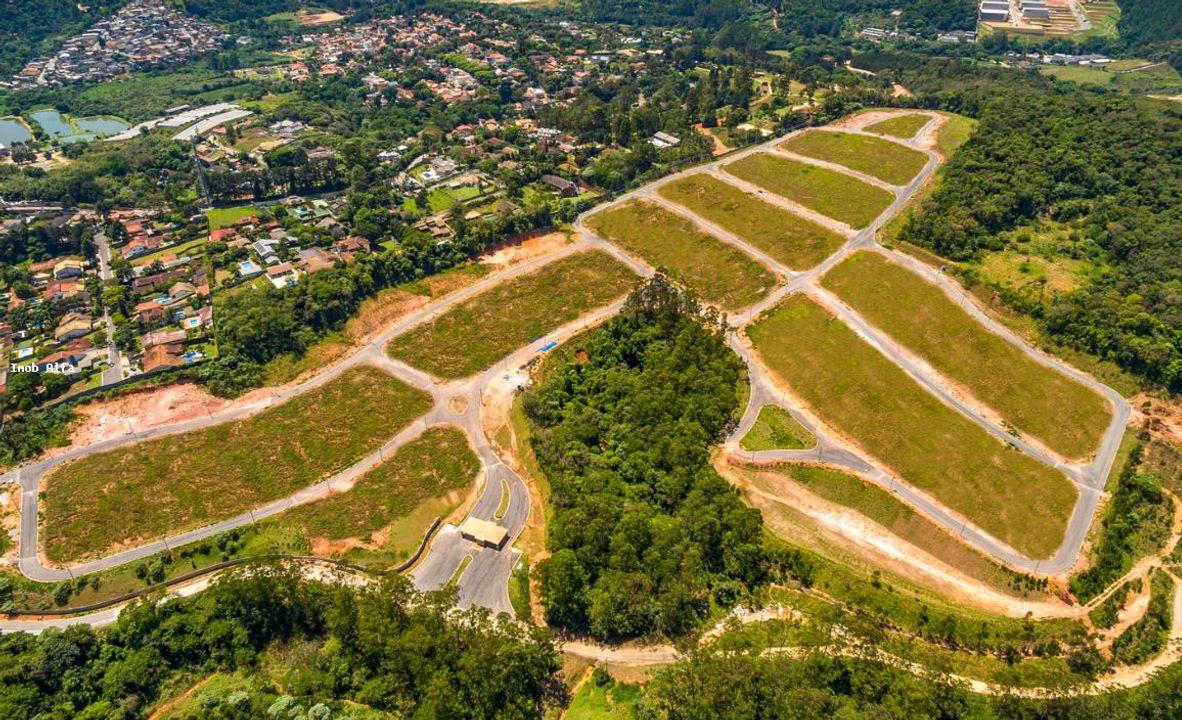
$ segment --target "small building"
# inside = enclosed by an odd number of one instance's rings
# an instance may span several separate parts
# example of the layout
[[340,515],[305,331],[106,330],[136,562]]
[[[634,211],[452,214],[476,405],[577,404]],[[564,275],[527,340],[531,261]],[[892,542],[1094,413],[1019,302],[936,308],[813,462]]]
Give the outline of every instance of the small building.
[[134,315],[139,322],[147,326],[153,326],[161,324],[167,321],[168,317],[168,310],[163,304],[154,300],[138,303],[134,309]]
[[540,178],[541,182],[562,197],[575,197],[578,193],[578,189],[575,183],[559,176],[547,174]]
[[141,362],[143,373],[149,373],[159,369],[186,364],[181,355],[183,346],[176,343],[154,345],[144,352]]
[[651,144],[660,149],[675,147],[681,143],[680,138],[661,131],[655,133],[651,140]]
[[464,538],[479,545],[495,549],[501,549],[508,537],[508,529],[494,522],[469,516],[460,524],[459,530]]
[[61,320],[57,326],[54,333],[55,339],[59,342],[64,342],[87,335],[92,331],[92,323],[89,316],[78,313],[67,313]]
[[266,268],[266,274],[273,286],[279,289],[296,285],[298,281],[299,274],[296,268],[289,262],[284,262]]
[[68,258],[60,261],[55,264],[53,270],[54,278],[60,280],[77,277],[83,274],[85,265],[82,260]]

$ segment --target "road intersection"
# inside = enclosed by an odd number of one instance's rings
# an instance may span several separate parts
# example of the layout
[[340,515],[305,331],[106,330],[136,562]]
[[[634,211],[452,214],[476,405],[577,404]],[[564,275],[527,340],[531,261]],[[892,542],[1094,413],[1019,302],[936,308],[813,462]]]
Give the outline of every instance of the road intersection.
[[[937,168],[941,158],[918,141],[939,126],[939,116],[932,114],[930,122],[907,145],[930,156],[922,171],[904,187],[873,183],[894,193],[893,203],[866,229],[856,230],[728,174],[723,165],[754,152],[773,152],[859,176],[850,170],[777,149],[784,137],[733,153],[721,159],[671,175],[586,212],[575,221],[578,241],[493,274],[405,316],[350,356],[308,380],[276,392],[267,400],[217,413],[199,419],[129,434],[28,464],[0,476],[0,482],[18,482],[21,487],[20,570],[33,580],[52,582],[104,570],[269,517],[298,504],[314,501],[350,484],[430,427],[447,424],[464,429],[482,465],[482,482],[468,516],[500,523],[510,534],[500,549],[479,546],[464,538],[455,526],[447,525],[435,536],[423,559],[409,572],[414,585],[421,590],[439,589],[451,581],[468,556],[472,558],[455,582],[461,605],[479,605],[511,614],[507,583],[521,553],[513,546],[531,516],[529,492],[524,482],[495,451],[483,427],[483,398],[492,384],[506,381],[551,342],[561,342],[617,313],[622,300],[600,308],[537,339],[481,373],[461,381],[445,382],[388,357],[384,348],[390,340],[497,285],[579,251],[605,250],[643,278],[656,272],[641,259],[598,237],[586,224],[585,219],[633,198],[654,202],[698,224],[703,231],[745,252],[784,280],[760,302],[727,318],[733,330],[727,341],[747,365],[751,383],[749,404],[723,449],[736,459],[758,463],[816,463],[841,467],[883,487],[967,543],[1021,571],[1048,574],[1066,572],[1074,563],[1100,499],[1128,418],[1129,406],[1117,392],[1034,348],[989,317],[948,276],[909,257],[876,245],[875,233],[904,207]],[[44,473],[65,462],[141,441],[237,420],[319,387],[362,363],[375,366],[432,395],[432,410],[402,429],[375,452],[337,474],[299,492],[221,522],[76,565],[56,568],[45,563],[38,551],[38,497]],[[795,291],[805,293],[842,318],[865,339],[943,401],[1021,451],[1066,473],[1081,491],[1062,544],[1050,560],[1025,557],[906,482],[830,428],[774,381],[744,338],[742,328]],[[993,332],[1039,362],[1059,370],[1102,393],[1113,407],[1113,418],[1095,457],[1086,465],[1071,465],[1034,441],[1011,435],[986,408],[958,394],[936,371],[907,352],[817,285],[822,274],[857,250],[880,251],[934,283]],[[788,268],[735,235],[654,193],[659,186],[694,173],[709,173],[766,201],[841,233],[847,242],[814,268],[801,272]],[[765,404],[782,405],[818,439],[811,450],[747,452],[738,445]],[[19,621],[0,623],[0,630],[21,629]]]

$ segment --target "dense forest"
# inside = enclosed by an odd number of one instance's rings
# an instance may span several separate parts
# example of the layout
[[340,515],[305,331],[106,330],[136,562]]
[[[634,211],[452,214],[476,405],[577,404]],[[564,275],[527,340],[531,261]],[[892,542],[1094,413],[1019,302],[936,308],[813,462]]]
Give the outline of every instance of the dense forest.
[[1121,37],[1135,44],[1175,41],[1182,39],[1182,5],[1176,0],[1119,0],[1121,12],[1118,28]]
[[612,639],[660,633],[674,637],[696,626],[714,603],[728,608],[766,577],[768,562],[761,540],[761,520],[758,511],[744,505],[736,491],[709,466],[708,449],[732,424],[737,409],[741,362],[726,346],[720,319],[701,312],[696,302],[661,277],[635,292],[619,315],[577,342],[577,357],[557,368],[523,399],[534,428],[533,445],[552,488],[548,543],[553,555],[541,564],[542,596],[549,624]]
[[777,26],[783,31],[809,38],[820,36],[837,36],[849,29],[849,20],[856,16],[877,18],[878,25],[885,25],[885,20],[895,21],[890,12],[897,10],[901,13],[897,21],[901,30],[926,33],[958,29],[969,30],[976,28],[977,4],[970,0],[760,0],[777,12]]
[[[0,635],[0,717],[15,720],[128,720],[147,717],[165,687],[172,692],[214,672],[258,672],[261,664],[283,668],[284,686],[300,696],[300,705],[323,704],[325,711],[307,716],[346,718],[349,713],[333,714],[347,700],[407,718],[538,718],[558,667],[554,645],[545,631],[492,622],[484,611],[457,613],[447,596],[418,596],[407,581],[397,576],[363,589],[301,581],[294,573],[257,569],[219,582],[194,598],[164,602],[147,601],[124,612],[116,624],[101,632],[82,626],[35,636],[20,633]],[[201,711],[200,719],[281,717],[306,717],[291,710],[273,685],[272,689],[230,698]]]

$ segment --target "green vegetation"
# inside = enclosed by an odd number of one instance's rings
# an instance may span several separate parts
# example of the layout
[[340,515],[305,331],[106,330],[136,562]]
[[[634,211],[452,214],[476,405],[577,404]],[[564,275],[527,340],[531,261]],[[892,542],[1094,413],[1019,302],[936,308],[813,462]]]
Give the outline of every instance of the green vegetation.
[[928,161],[928,156],[924,153],[892,141],[860,134],[813,129],[785,140],[779,147],[804,156],[835,163],[866,174],[893,185],[905,185],[918,175]]
[[232,207],[222,208],[212,208],[205,211],[210,231],[230,226],[242,219],[256,217],[259,212],[252,204]]
[[[280,516],[282,522],[296,525],[311,539],[343,540],[353,538],[371,542],[373,534],[408,516],[423,502],[471,487],[481,466],[470,448],[465,434],[455,427],[426,429],[421,437],[400,448],[396,454],[362,476],[351,489],[335,493],[322,500],[293,508]],[[420,523],[410,529],[411,546],[416,546],[428,524]]]
[[548,624],[609,639],[661,634],[672,637],[687,633],[708,617],[714,606],[729,608],[765,579],[769,569],[759,512],[745,506],[733,488],[710,467],[710,449],[735,419],[742,362],[725,345],[724,326],[660,275],[630,296],[621,314],[572,342],[574,356],[556,355],[543,380],[525,393],[523,404],[532,425],[531,443],[551,488],[547,544],[553,554],[539,564],[542,600]]
[[43,501],[43,532],[46,555],[55,562],[75,561],[101,553],[117,545],[137,544],[229,517],[312,484],[358,461],[431,406],[427,395],[374,368],[356,368],[325,385],[247,419],[144,442],[77,460],[58,468],[47,477]]
[[509,598],[517,620],[524,622],[531,622],[532,617],[529,557],[523,554],[514,568],[510,577],[508,589]]
[[793,270],[805,270],[817,265],[841,246],[843,239],[839,234],[774,205],[764,202],[734,186],[708,174],[692,174],[662,186],[657,191],[668,200],[682,205],[704,218],[717,224]]
[[1143,617],[1128,628],[1114,640],[1111,648],[1114,661],[1122,664],[1131,665],[1143,663],[1164,649],[1172,624],[1172,611],[1175,581],[1172,575],[1162,569],[1156,569],[1150,576],[1150,601]]
[[1142,580],[1138,578],[1126,582],[1122,584],[1088,613],[1090,621],[1097,627],[1103,629],[1111,628],[1117,623],[1119,613],[1126,605],[1130,593],[1139,593],[1142,588]]
[[949,408],[815,303],[802,296],[791,296],[747,330],[757,350],[779,378],[826,419],[907,480],[1012,547],[1032,557],[1048,557],[1059,545],[1077,493],[1065,476],[1004,445],[972,421]]
[[195,597],[134,605],[110,628],[99,632],[85,625],[41,635],[18,633],[0,636],[0,717],[144,720],[158,703],[174,698],[211,673],[200,704],[182,702],[170,717],[188,720],[230,720],[279,717],[303,720],[334,720],[401,717],[444,717],[464,720],[541,717],[559,663],[550,634],[493,621],[485,612],[458,612],[446,594],[418,595],[406,580],[396,576],[360,588],[303,581],[293,572],[257,568],[216,583]]
[[785,449],[800,449],[813,447],[817,442],[809,431],[793,418],[787,410],[778,406],[766,405],[760,408],[758,417],[751,429],[739,442],[745,450],[754,451]]
[[826,274],[822,283],[871,323],[926,360],[940,372],[999,413],[1003,420],[1045,442],[1052,450],[1072,459],[1084,459],[1095,452],[1111,418],[1111,409],[1104,398],[1081,383],[1028,357],[1025,353],[984,327],[936,286],[877,252],[859,252],[849,257]]
[[937,132],[937,148],[944,159],[949,158],[971,137],[977,126],[978,120],[960,115],[947,115],[944,123]]
[[807,208],[859,229],[869,226],[893,201],[893,195],[884,189],[863,182],[843,173],[767,153],[756,153],[724,166],[725,170],[733,175],[800,204]]
[[707,301],[728,310],[733,310],[749,306],[767,295],[776,286],[776,277],[758,262],[734,247],[702,231],[692,222],[657,205],[641,201],[633,201],[589,217],[587,223],[598,235],[642,257],[652,266],[665,270]]
[[488,367],[534,339],[625,293],[635,279],[625,267],[605,253],[596,251],[577,254],[552,263],[532,273],[509,280],[475,297],[453,306],[432,321],[418,326],[392,340],[388,347],[391,356],[442,378],[455,379],[469,376]]
[[777,484],[786,481],[796,483],[821,498],[854,510],[882,526],[891,533],[969,575],[1004,591],[1025,590],[1020,576],[1003,568],[963,543],[954,541],[947,531],[938,526],[887,491],[854,475],[825,467],[785,464],[769,468],[750,466],[739,471],[747,481],[760,490],[775,495]]
[[867,125],[864,130],[903,139],[909,139],[914,137],[916,133],[930,121],[931,117],[921,114],[905,114],[896,116]]
[[603,669],[597,668],[587,680],[579,687],[565,713],[565,720],[618,720],[631,717],[637,703],[641,696],[641,687],[633,684],[615,682]]
[[1089,549],[1089,567],[1071,578],[1070,589],[1080,602],[1088,602],[1127,572],[1139,558],[1162,550],[1170,535],[1174,514],[1174,504],[1162,489],[1160,481],[1154,473],[1141,471],[1142,447],[1137,445],[1121,471],[1111,499],[1105,509],[1098,536]]

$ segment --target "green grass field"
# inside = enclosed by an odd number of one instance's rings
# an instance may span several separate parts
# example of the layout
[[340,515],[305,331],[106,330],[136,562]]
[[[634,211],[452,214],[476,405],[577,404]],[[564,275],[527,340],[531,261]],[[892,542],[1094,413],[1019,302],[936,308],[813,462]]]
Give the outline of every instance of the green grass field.
[[839,234],[772,204],[763,201],[711,175],[693,174],[659,187],[658,192],[668,200],[680,204],[706,219],[733,233],[786,266],[795,270],[805,270],[815,266],[839,248],[844,240]]
[[642,257],[652,266],[664,269],[707,301],[729,311],[749,306],[767,295],[778,284],[774,274],[742,251],[702,231],[692,222],[657,205],[640,201],[633,201],[594,215],[586,222],[598,235]]
[[603,252],[585,252],[554,262],[535,272],[509,280],[479,295],[454,306],[432,321],[416,327],[392,340],[387,349],[391,356],[442,378],[455,379],[467,377],[488,367],[534,339],[626,293],[637,279],[624,265]]
[[859,229],[870,225],[893,201],[893,195],[884,189],[871,185],[839,172],[767,153],[754,153],[723,167],[733,175],[802,205],[814,211]]
[[961,145],[968,141],[978,124],[978,120],[958,115],[950,115],[940,128],[937,135],[937,150],[945,159],[951,157]]
[[765,450],[812,448],[817,442],[810,432],[797,421],[784,408],[772,405],[766,405],[761,408],[756,422],[739,443],[744,449],[755,452]]
[[47,477],[43,500],[43,533],[46,555],[57,563],[87,558],[119,546],[139,544],[227,518],[310,485],[354,463],[430,408],[430,397],[375,368],[355,368],[327,384],[252,417],[196,431],[153,440],[85,458],[60,467]]
[[[368,541],[375,532],[396,526],[429,499],[443,497],[472,485],[480,468],[479,460],[470,448],[465,433],[453,427],[429,428],[421,437],[400,448],[394,456],[366,474],[350,489],[319,501],[294,508],[280,516],[283,523],[298,526],[309,539],[341,540],[350,537]],[[418,541],[430,520],[409,528],[414,545]]]
[[908,481],[1001,540],[1031,557],[1048,557],[1059,545],[1078,493],[1065,476],[1006,445],[925,391],[918,383],[810,299],[800,295],[791,296],[747,330],[760,356],[785,384],[823,418]]
[[920,114],[906,114],[889,118],[866,126],[864,130],[875,133],[887,135],[902,139],[910,139],[931,119],[927,116]]
[[953,541],[948,533],[887,491],[854,475],[825,467],[784,464],[767,468],[751,466],[740,470],[743,477],[755,487],[774,494],[776,485],[786,479],[831,502],[854,510],[882,526],[893,534],[967,574],[1002,590],[1009,590],[1010,576],[998,565],[963,543]]
[[804,156],[835,163],[871,176],[894,185],[904,185],[912,180],[924,167],[928,159],[927,154],[892,141],[860,134],[828,131],[815,129],[795,136],[781,143],[778,147]]
[[603,685],[598,685],[593,677],[587,679],[575,694],[564,716],[565,720],[619,720],[633,716],[633,710],[642,696],[642,689],[639,685],[613,682]]
[[821,283],[867,319],[994,410],[1011,425],[1038,438],[1054,450],[1071,459],[1084,459],[1096,450],[1111,418],[1108,404],[1100,395],[1061,373],[1040,364],[980,324],[936,287],[902,266],[875,252],[858,252],[827,273]]
[[252,205],[246,205],[224,208],[212,208],[206,211],[206,215],[210,231],[230,226],[241,219],[257,216],[259,211]]

